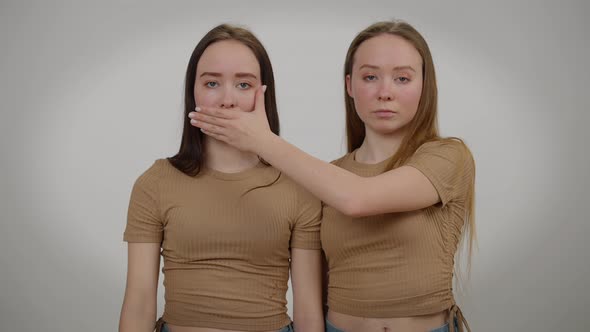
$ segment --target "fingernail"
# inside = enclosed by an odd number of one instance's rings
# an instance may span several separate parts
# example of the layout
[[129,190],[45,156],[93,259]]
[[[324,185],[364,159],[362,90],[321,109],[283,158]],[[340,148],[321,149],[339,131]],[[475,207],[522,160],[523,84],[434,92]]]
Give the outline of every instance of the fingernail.
[[267,87],[268,86],[264,85],[262,87],[263,93],[266,91]]
[[195,124],[198,122],[196,120],[192,119],[190,121],[191,124]]
[[192,119],[195,115],[194,112],[190,112],[188,115],[188,117]]
[[197,106],[196,108],[195,106],[195,111],[198,112],[202,111],[201,110],[201,108]]

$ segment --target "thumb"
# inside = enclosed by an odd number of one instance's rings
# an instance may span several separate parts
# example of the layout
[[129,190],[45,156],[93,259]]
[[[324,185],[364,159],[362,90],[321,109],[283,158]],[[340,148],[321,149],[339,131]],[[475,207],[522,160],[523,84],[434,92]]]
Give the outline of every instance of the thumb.
[[267,88],[267,86],[266,85],[262,85],[256,92],[254,109],[254,113],[257,113],[257,116],[261,114],[266,115],[265,104],[265,100],[264,95]]

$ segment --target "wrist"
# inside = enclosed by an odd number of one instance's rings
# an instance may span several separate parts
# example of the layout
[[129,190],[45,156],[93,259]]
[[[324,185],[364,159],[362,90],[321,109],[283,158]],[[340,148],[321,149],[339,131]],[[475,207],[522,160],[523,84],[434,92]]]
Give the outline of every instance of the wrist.
[[253,148],[255,153],[257,153],[261,158],[266,159],[270,157],[268,152],[272,150],[272,147],[276,145],[278,140],[280,140],[280,137],[273,133],[273,132],[269,130],[264,132],[264,133],[260,135],[258,140]]

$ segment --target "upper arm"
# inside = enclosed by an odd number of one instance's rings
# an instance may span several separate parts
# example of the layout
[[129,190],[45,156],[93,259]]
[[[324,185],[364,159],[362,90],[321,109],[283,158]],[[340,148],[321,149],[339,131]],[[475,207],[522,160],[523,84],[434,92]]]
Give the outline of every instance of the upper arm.
[[293,219],[290,244],[291,252],[291,279],[293,291],[294,306],[293,310],[294,322],[296,329],[306,331],[323,331],[323,316],[321,300],[321,253],[320,230],[322,206],[320,200],[301,187],[297,186],[297,196],[296,213]]
[[418,170],[410,166],[403,166],[377,176],[368,178],[361,178],[362,184],[355,194],[355,198],[349,205],[349,210],[347,214],[357,217],[381,214],[385,213],[409,211],[421,209],[438,203],[440,200],[438,193],[428,178]]
[[124,240],[130,242],[153,242],[161,243],[163,239],[163,219],[160,212],[159,201],[158,179],[159,177],[157,163],[139,177],[134,184],[132,190],[128,208],[126,228],[124,234]]
[[126,297],[128,293],[134,293],[155,298],[157,294],[157,288],[159,275],[160,259],[160,243],[128,243],[128,261],[127,274]]
[[317,327],[323,324],[322,298],[321,279],[321,250],[310,250],[293,248],[291,251],[291,281],[293,290],[294,308],[294,318],[295,324],[301,328],[303,323],[308,323]]
[[128,250],[127,281],[119,325],[119,331],[153,331],[157,313],[157,289],[159,272],[160,252],[160,245],[157,243],[128,243]]
[[292,224],[290,246],[291,248],[308,249],[321,249],[320,233],[320,229],[322,213],[322,208],[321,201],[306,190],[300,186],[296,185],[297,195],[297,203],[295,209],[295,214],[292,219]]
[[141,175],[134,184],[130,199],[127,217],[127,222],[123,238],[128,244],[127,284],[125,293],[124,310],[130,306],[132,310],[151,311],[155,310],[160,261],[160,250],[163,237],[163,219],[160,214],[158,185],[159,173],[157,163]]
[[469,185],[473,183],[474,169],[473,159],[465,144],[454,141],[438,141],[423,144],[405,165],[373,177],[361,179],[360,190],[356,191],[355,198],[351,203],[350,214],[356,216],[364,216],[395,212],[413,211],[431,206],[440,202],[444,205],[451,201],[463,198]]
[[128,289],[154,292],[157,287],[157,279],[159,274],[160,250],[164,232],[163,219],[160,215],[158,182],[159,176],[158,161],[153,166],[141,175],[136,181],[133,187],[129,203],[126,228],[124,234],[124,240],[128,242],[128,266],[127,285]]

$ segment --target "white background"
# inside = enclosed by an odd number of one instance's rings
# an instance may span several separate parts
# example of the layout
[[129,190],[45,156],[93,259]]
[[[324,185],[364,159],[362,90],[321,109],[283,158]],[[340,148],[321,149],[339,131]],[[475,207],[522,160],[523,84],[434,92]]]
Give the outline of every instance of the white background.
[[[588,167],[590,59],[588,2],[576,1],[401,2],[388,0],[368,3],[280,2],[162,1],[154,2],[1,1],[0,8],[0,142],[1,152],[0,203],[0,330],[5,331],[116,331],[125,283],[126,245],[122,240],[130,191],[134,180],[158,158],[171,156],[178,150],[181,131],[184,70],[194,46],[207,31],[221,22],[238,23],[250,28],[266,46],[274,66],[283,137],[326,162],[344,154],[343,60],[349,44],[356,33],[375,21],[401,17],[414,25],[429,42],[437,69],[440,97],[440,126],[443,135],[463,137],[470,146],[477,162],[477,221],[480,250],[474,255],[471,279],[457,299],[474,331],[586,331],[589,327],[590,288]],[[159,309],[164,305],[160,290]]]

